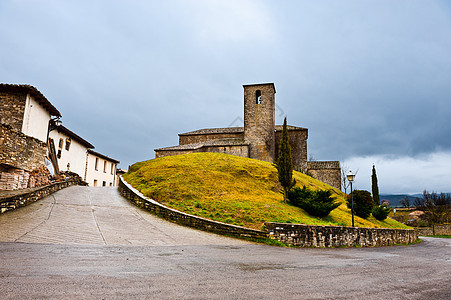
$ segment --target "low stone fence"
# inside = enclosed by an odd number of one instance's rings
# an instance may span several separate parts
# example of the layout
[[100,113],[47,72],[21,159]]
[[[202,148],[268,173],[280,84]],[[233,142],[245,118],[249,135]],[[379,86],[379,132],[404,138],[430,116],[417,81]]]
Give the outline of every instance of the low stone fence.
[[0,198],[0,213],[4,213],[11,210],[28,205],[41,199],[57,191],[70,186],[82,184],[78,181],[74,180],[69,180],[67,181],[59,182],[55,183],[27,192],[20,194]]
[[127,199],[136,205],[172,222],[202,230],[220,234],[240,237],[263,238],[271,238],[293,246],[306,247],[340,247],[345,246],[349,247],[356,246],[385,246],[397,244],[408,244],[417,241],[417,235],[416,230],[372,228],[349,227],[339,226],[318,226],[298,224],[274,223],[266,223],[267,232],[256,230],[215,221],[195,216],[172,209],[146,197],[120,177],[119,184],[119,192]]
[[373,246],[386,246],[398,244],[407,244],[415,242],[418,236],[415,230],[403,229],[368,228],[336,226],[318,226],[298,224],[274,223],[266,223],[265,225],[271,238],[293,246],[306,247],[345,247],[360,246],[364,247]]
[[182,225],[206,231],[225,235],[229,235],[239,237],[245,237],[261,239],[262,238],[267,238],[267,234],[266,232],[233,225],[211,220],[188,214],[169,208],[154,200],[148,198],[130,185],[121,177],[120,177],[118,189],[122,196],[123,196],[139,207],[143,208],[165,219]]
[[434,230],[435,232],[435,235],[451,235],[451,224],[446,224],[444,225],[438,225],[434,226],[435,228],[434,227],[435,230],[431,227],[426,227],[424,228],[420,227],[414,229],[417,231],[418,235],[426,236],[430,235],[434,235]]

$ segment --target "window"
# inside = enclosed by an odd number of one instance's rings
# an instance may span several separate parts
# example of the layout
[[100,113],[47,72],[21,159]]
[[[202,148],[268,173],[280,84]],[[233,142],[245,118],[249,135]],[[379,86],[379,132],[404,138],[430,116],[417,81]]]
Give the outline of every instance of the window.
[[113,176],[114,172],[114,165],[115,164],[111,163],[111,173]]
[[261,93],[261,92],[262,91],[258,90],[256,92],[256,104],[261,104],[261,96],[262,98]]
[[97,182],[99,182],[95,179],[94,178],[93,185],[95,188],[97,186]]
[[102,184],[102,186],[106,186],[106,181],[103,181]]
[[62,155],[61,150],[60,148],[57,153],[57,158],[60,159],[61,159],[61,153]]
[[66,138],[66,144],[65,148],[68,152],[69,151],[71,143],[71,139],[70,138]]
[[96,157],[95,160],[95,170],[97,171],[98,170],[98,166],[99,158]]
[[107,167],[107,161],[104,161],[104,165],[103,172],[106,173]]
[[63,144],[64,142],[62,138],[59,139],[59,144],[58,148],[61,149],[63,148]]
[[110,188],[112,185],[111,181],[109,184]]

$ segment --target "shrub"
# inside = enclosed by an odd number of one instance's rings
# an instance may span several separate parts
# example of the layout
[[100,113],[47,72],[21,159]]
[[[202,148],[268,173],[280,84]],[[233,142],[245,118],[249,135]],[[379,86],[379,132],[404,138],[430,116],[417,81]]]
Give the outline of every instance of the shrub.
[[310,215],[322,218],[327,216],[333,210],[341,204],[335,202],[335,198],[332,197],[331,191],[327,190],[323,190],[313,191],[309,189],[305,186],[302,188],[296,187],[288,192],[288,199],[291,204],[301,208],[305,211]]
[[390,208],[382,205],[373,207],[372,214],[377,220],[382,221],[386,219],[390,211]]
[[[364,190],[355,190],[352,192],[354,204],[354,209],[355,215],[356,215],[362,218],[367,219],[371,214],[374,204],[371,194],[368,191]],[[351,197],[348,197],[347,204],[348,208],[352,208],[351,201]]]

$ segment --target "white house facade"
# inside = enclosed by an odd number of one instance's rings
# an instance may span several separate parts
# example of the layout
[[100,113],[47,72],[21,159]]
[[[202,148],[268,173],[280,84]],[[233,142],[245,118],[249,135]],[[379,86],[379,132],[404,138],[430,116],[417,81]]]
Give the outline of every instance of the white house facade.
[[25,102],[23,122],[22,125],[22,133],[29,136],[36,138],[43,142],[47,142],[47,135],[49,123],[52,114],[36,101],[34,97],[29,94],[27,94]]
[[120,162],[116,160],[94,151],[92,149],[88,149],[86,164],[86,175],[84,180],[91,186],[117,186],[116,176],[117,164]]
[[68,171],[76,173],[82,178],[84,178],[86,171],[87,150],[94,148],[94,146],[70,130],[63,126],[58,126],[55,130],[51,131],[49,137],[54,140],[55,152],[57,157],[58,165],[60,171]]

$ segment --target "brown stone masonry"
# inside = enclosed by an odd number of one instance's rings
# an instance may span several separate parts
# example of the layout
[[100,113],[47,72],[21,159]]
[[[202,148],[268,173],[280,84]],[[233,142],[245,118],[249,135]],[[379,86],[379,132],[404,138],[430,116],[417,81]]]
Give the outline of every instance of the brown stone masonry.
[[323,182],[328,184],[333,187],[340,190],[341,188],[341,172],[340,165],[339,161],[312,161],[307,163],[308,172],[312,175],[312,177]]
[[417,240],[418,236],[416,231],[412,229],[397,229],[375,228],[346,227],[340,226],[318,226],[298,224],[266,223],[265,225],[268,230],[270,237],[279,241],[293,246],[306,247],[340,247],[344,246],[348,247],[359,246],[363,247],[376,246],[386,246],[400,244],[408,244],[413,243]]
[[0,124],[0,164],[5,164],[15,168],[31,171],[44,166],[46,151],[46,144],[32,137],[27,136],[19,131],[13,129],[11,125]]
[[66,187],[79,184],[79,181],[69,180],[52,184],[36,189],[15,195],[0,198],[0,213],[4,213],[8,211],[12,210],[28,205],[41,199],[53,193]]
[[24,115],[25,106],[27,93],[23,91],[19,91],[13,92],[12,91],[6,92],[0,91],[0,123],[7,124],[11,126],[14,130],[18,131],[22,131],[22,126]]
[[245,141],[250,143],[249,150],[249,154],[250,158],[271,162],[274,160],[275,148],[275,89],[274,84],[269,83],[267,84],[261,84],[243,85],[244,89],[244,137]]

